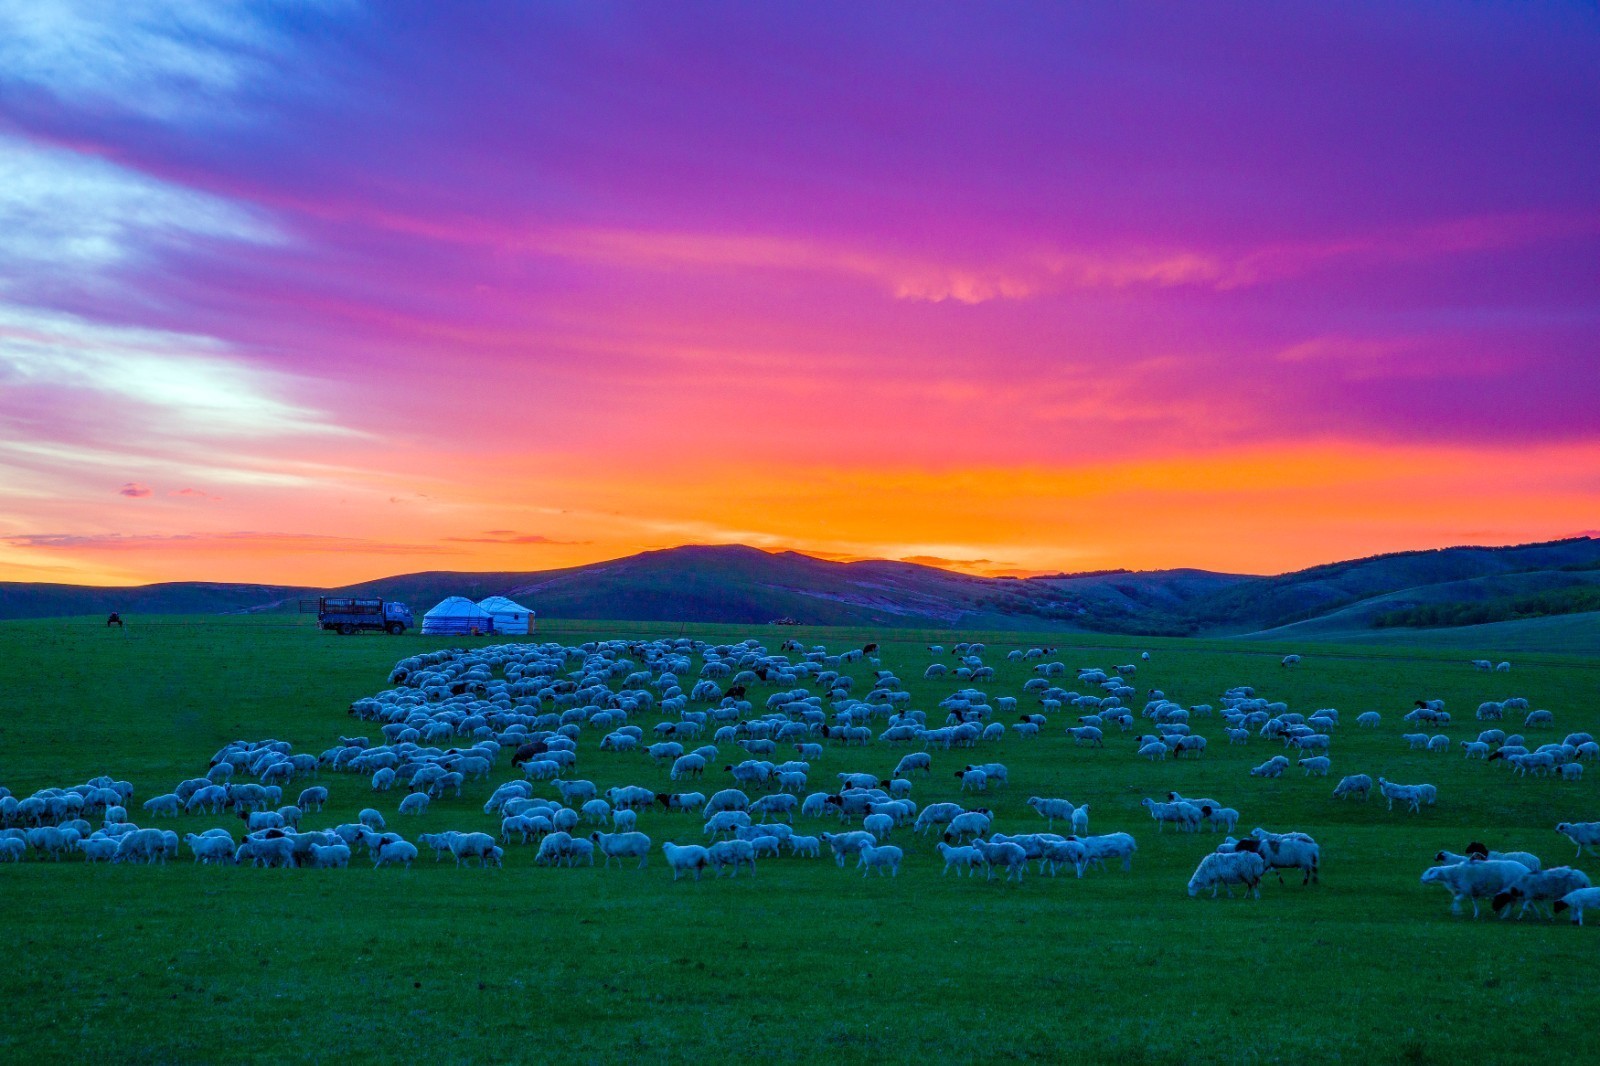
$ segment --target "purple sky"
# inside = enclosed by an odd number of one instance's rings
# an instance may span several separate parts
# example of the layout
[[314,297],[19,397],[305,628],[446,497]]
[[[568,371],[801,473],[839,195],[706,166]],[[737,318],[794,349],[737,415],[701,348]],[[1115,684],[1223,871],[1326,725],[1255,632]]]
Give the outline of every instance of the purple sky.
[[1561,537],[1600,525],[1600,23],[1594,4],[916,5],[82,5],[45,3],[0,10],[0,579],[124,581],[182,577],[335,582],[409,568],[543,568],[686,541],[737,541],[845,556],[935,557],[974,571],[1177,565],[1265,571],[1394,548]]

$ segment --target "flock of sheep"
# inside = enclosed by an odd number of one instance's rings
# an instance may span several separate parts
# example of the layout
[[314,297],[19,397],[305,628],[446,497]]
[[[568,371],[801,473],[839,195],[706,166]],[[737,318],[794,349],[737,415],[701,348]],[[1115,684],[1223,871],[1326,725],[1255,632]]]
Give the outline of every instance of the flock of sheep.
[[[80,855],[89,862],[166,862],[186,846],[196,863],[292,868],[343,867],[360,853],[377,866],[410,866],[425,849],[462,865],[500,866],[511,845],[532,845],[539,866],[645,864],[657,850],[674,877],[755,872],[758,862],[785,855],[850,862],[864,875],[897,876],[912,838],[939,854],[944,872],[1021,881],[1027,872],[1085,874],[1115,861],[1128,871],[1138,847],[1131,833],[1091,833],[1089,806],[1036,795],[1026,802],[1046,824],[1043,831],[1001,833],[981,796],[1011,784],[1007,767],[976,752],[1010,736],[1028,741],[1070,714],[1065,733],[1075,744],[1101,748],[1114,729],[1140,758],[1203,758],[1208,741],[1193,724],[1214,718],[1228,743],[1277,742],[1284,749],[1249,772],[1274,778],[1296,764],[1306,776],[1327,776],[1341,716],[1332,708],[1301,715],[1243,685],[1225,690],[1216,703],[1183,706],[1152,688],[1140,699],[1131,681],[1139,664],[1071,671],[1042,648],[1010,651],[1007,661],[1034,664],[1020,696],[992,696],[977,685],[996,680],[981,643],[937,647],[923,677],[962,683],[931,712],[915,709],[902,681],[866,646],[838,654],[788,641],[774,654],[755,641],[716,645],[688,639],[557,644],[507,644],[410,656],[395,666],[386,689],[350,704],[349,714],[382,738],[357,730],[316,756],[277,740],[233,741],[214,754],[204,772],[140,803],[148,821],[198,814],[231,815],[244,824],[184,834],[130,820],[133,787],[108,776],[19,798],[0,787],[0,861]],[[1306,885],[1319,879],[1321,847],[1305,832],[1234,834],[1241,813],[1214,799],[1169,793],[1142,801],[1159,832],[1212,830],[1226,835],[1187,882],[1190,896],[1240,888],[1255,897],[1268,874],[1299,870]],[[1421,882],[1447,887],[1455,909],[1489,898],[1496,912],[1571,909],[1576,922],[1600,897],[1583,871],[1472,843],[1463,854],[1440,852]],[[330,803],[327,786],[308,782],[326,772],[360,776],[375,793],[404,789],[399,816],[420,815],[507,762],[522,774],[495,787],[482,809],[499,820],[499,831],[424,832],[411,843],[371,807],[331,829],[301,829],[302,818]],[[1577,780],[1600,747],[1587,732],[1531,747],[1523,737],[1492,726],[1458,745],[1467,759],[1502,762],[1516,774]],[[579,774],[579,738],[597,733],[600,751],[637,754],[665,768],[679,792],[623,784],[603,790]],[[819,789],[812,770],[832,746],[848,757],[875,744],[911,747],[890,769],[836,773]],[[918,804],[912,793],[933,771],[933,753],[960,751],[959,789],[974,801]],[[638,814],[649,808],[697,816],[698,840],[654,842],[638,829]],[[1477,707],[1479,721],[1523,713],[1523,729],[1554,729],[1554,715],[1514,696]],[[1416,813],[1439,798],[1433,784],[1402,784],[1376,778],[1387,803]],[[1404,719],[1418,728],[1449,725],[1442,700],[1419,701]],[[1600,821],[1557,825],[1581,853],[1600,844]],[[1342,776],[1332,795],[1366,800],[1375,784],[1367,773]],[[1402,737],[1409,747],[1443,755],[1453,749],[1448,735],[1417,732]],[[687,787],[720,772],[731,786],[702,792]],[[1377,711],[1358,716],[1357,728],[1381,726]],[[870,669],[863,693],[849,670]],[[797,820],[834,829],[802,834]]]

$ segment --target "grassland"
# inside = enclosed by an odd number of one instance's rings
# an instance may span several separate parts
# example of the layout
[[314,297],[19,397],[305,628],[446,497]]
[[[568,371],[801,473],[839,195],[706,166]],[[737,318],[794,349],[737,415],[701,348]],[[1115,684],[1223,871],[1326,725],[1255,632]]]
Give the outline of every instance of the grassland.
[[[1011,789],[987,799],[1008,832],[1043,826],[1023,802],[1036,793],[1091,803],[1094,831],[1131,830],[1141,845],[1133,870],[1005,884],[942,878],[929,840],[898,833],[909,859],[898,880],[865,879],[822,860],[768,860],[754,879],[673,883],[657,855],[648,869],[541,869],[516,845],[499,871],[424,862],[411,870],[302,871],[29,863],[0,867],[4,890],[1,1061],[215,1062],[349,1059],[387,1061],[1062,1061],[1507,1061],[1594,1057],[1586,1033],[1600,983],[1600,931],[1551,922],[1453,919],[1445,895],[1416,882],[1435,850],[1479,839],[1565,863],[1572,855],[1553,823],[1600,817],[1598,774],[1579,784],[1513,779],[1497,766],[1404,751],[1399,718],[1416,698],[1443,697],[1458,717],[1451,736],[1475,734],[1471,707],[1516,693],[1556,712],[1558,732],[1600,729],[1595,703],[1600,659],[1523,655],[1510,675],[1473,672],[1455,650],[1299,646],[1301,668],[1280,669],[1276,647],[1084,636],[1057,640],[1067,665],[1111,665],[1152,649],[1136,680],[1185,703],[1213,702],[1226,686],[1245,682],[1299,710],[1337,706],[1347,724],[1333,746],[1334,769],[1438,784],[1440,804],[1418,816],[1330,799],[1331,780],[1253,780],[1246,770],[1278,749],[1262,741],[1230,749],[1213,722],[1204,760],[1147,764],[1116,734],[1103,751],[1072,747],[1055,726],[1038,742],[1007,741],[981,754],[1011,766]],[[81,622],[0,622],[0,650],[11,665],[0,685],[0,781],[19,794],[105,772],[134,781],[141,800],[200,772],[227,739],[275,737],[316,753],[353,728],[346,704],[381,687],[395,658],[437,645],[431,638],[337,637],[275,619],[130,625],[124,633]],[[1324,847],[1323,883],[1266,887],[1262,901],[1188,899],[1182,885],[1213,837],[1157,834],[1138,800],[1170,788],[1217,797],[1243,811],[1244,825],[1312,831]],[[372,796],[362,779],[324,774],[334,798],[312,827],[350,820],[360,806],[375,805],[409,836],[442,828],[496,829],[480,807],[505,768],[416,820],[395,816],[399,795]],[[934,633],[689,627],[710,640],[796,636],[841,649],[874,639],[925,710],[953,686],[920,680]],[[599,784],[667,785],[665,774],[641,755],[604,755],[584,736],[579,771]],[[1019,694],[1029,668],[1003,662],[1003,652],[1040,636],[992,634],[993,694]],[[846,770],[886,771],[900,752],[830,749],[812,781]],[[962,754],[935,755],[935,776],[916,785],[919,804],[955,797]],[[540,640],[681,632],[678,626],[548,626]],[[650,812],[639,827],[658,840],[698,838],[699,819]],[[1375,708],[1386,717],[1377,733],[1354,729],[1355,714]],[[198,815],[165,824],[186,832],[227,821]]]

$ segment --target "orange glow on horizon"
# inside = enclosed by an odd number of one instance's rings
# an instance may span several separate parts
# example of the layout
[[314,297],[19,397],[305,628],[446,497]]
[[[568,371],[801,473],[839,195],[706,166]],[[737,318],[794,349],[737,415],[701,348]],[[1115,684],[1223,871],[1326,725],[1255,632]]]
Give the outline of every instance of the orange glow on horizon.
[[[572,470],[559,478],[519,467],[519,458],[475,459],[480,476],[439,498],[458,457],[433,456],[438,482],[416,475],[406,496],[379,481],[340,496],[294,489],[247,510],[216,502],[210,531],[131,522],[144,508],[168,506],[153,495],[128,500],[129,530],[86,534],[23,533],[0,540],[0,580],[116,584],[192,580],[335,586],[417,570],[532,571],[579,565],[684,543],[739,543],[842,560],[894,558],[980,575],[1019,575],[1119,568],[1141,570],[1188,567],[1247,573],[1275,573],[1350,557],[1467,543],[1502,544],[1561,538],[1593,530],[1595,513],[1590,485],[1600,468],[1600,447],[1586,445],[1514,451],[1327,445],[1138,460],[1077,468],[980,468],[944,471],[811,468],[790,471],[722,466],[714,479]],[[536,506],[503,502],[533,496],[550,502]],[[172,509],[146,512],[172,522]]]

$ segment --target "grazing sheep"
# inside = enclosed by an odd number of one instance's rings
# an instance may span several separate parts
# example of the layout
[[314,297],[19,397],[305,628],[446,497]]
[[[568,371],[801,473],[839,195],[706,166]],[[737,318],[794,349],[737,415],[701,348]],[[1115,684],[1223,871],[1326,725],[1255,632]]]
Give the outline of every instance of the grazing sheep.
[[1411,812],[1418,812],[1429,794],[1423,789],[1432,789],[1432,786],[1414,785],[1404,785],[1390,782],[1379,776],[1378,783],[1381,794],[1388,800],[1387,809],[1392,810],[1396,800],[1404,801]]
[[1232,899],[1232,885],[1243,885],[1246,890],[1246,898],[1260,898],[1259,887],[1267,866],[1261,855],[1248,851],[1227,852],[1214,852],[1203,857],[1187,885],[1188,895],[1194,897],[1205,888],[1211,888],[1211,898],[1216,898],[1218,886],[1224,888]]
[[1277,834],[1259,828],[1252,830],[1252,835],[1258,842],[1257,850],[1265,862],[1267,870],[1277,870],[1281,884],[1283,880],[1281,871],[1285,869],[1297,869],[1303,872],[1303,886],[1319,881],[1320,861],[1320,848],[1309,835],[1302,833]]
[[564,863],[569,853],[573,840],[567,832],[557,831],[547,834],[541,842],[534,859],[536,865],[560,865]]
[[408,794],[400,803],[398,810],[401,815],[423,815],[427,813],[431,796],[427,793],[418,793]]
[[387,865],[403,865],[408,870],[418,855],[418,849],[412,844],[403,840],[382,842],[373,852],[374,868]]
[[864,831],[852,831],[840,834],[821,833],[822,840],[827,843],[834,855],[836,863],[840,868],[844,868],[846,856],[859,852],[863,846],[869,846],[874,843],[872,835]]
[[360,824],[370,829],[381,831],[385,829],[385,823],[381,813],[374,809],[368,808],[360,811],[357,818]]
[[478,832],[456,833],[449,842],[449,848],[457,864],[461,865],[475,858],[481,867],[487,866],[495,848],[494,840],[489,834]]
[[1280,755],[1272,758],[1250,770],[1250,776],[1273,778],[1280,777],[1289,764],[1289,759]]
[[175,817],[179,815],[182,802],[176,794],[166,794],[151,798],[143,803],[142,807],[153,816],[168,816]]
[[791,834],[787,842],[793,855],[798,856],[803,855],[814,858],[820,857],[820,838],[816,836]]
[[858,868],[863,869],[863,877],[869,876],[875,869],[881,874],[887,871],[891,877],[896,877],[903,857],[903,852],[901,848],[889,845],[877,846],[868,843],[859,849]]
[[591,834],[590,839],[598,848],[605,859],[604,865],[608,867],[613,858],[621,864],[622,860],[628,858],[638,858],[638,869],[646,868],[648,854],[651,844],[650,838],[644,834],[636,832],[601,833],[597,832]]
[[1502,860],[1486,860],[1432,867],[1421,875],[1421,884],[1440,884],[1452,893],[1451,914],[1461,914],[1461,900],[1471,899],[1474,919],[1479,916],[1478,898],[1494,898],[1531,871],[1520,863]]
[[1331,762],[1328,756],[1318,756],[1298,759],[1298,764],[1304,771],[1304,776],[1327,776],[1331,766]]
[[681,846],[669,841],[662,844],[661,848],[668,864],[673,872],[673,881],[678,880],[681,873],[693,870],[695,880],[699,881],[703,870],[710,864],[710,854],[706,848],[698,845]]
[[1298,654],[1290,654],[1283,657],[1280,665],[1284,667],[1291,667],[1298,664],[1302,661],[1302,657]]
[[973,866],[981,861],[976,849],[970,845],[962,846],[955,846],[941,841],[936,845],[944,861],[942,876],[947,874],[952,868],[956,870],[959,876],[970,873]]
[[993,820],[986,810],[960,812],[950,819],[942,838],[947,842],[960,842],[969,837],[979,837],[988,832]]
[[978,791],[987,791],[988,774],[981,769],[969,766],[963,770],[955,772],[954,776],[961,780],[961,791],[973,790]]
[[735,839],[718,842],[708,849],[709,863],[716,868],[716,877],[725,868],[730,868],[735,879],[741,866],[747,866],[754,877],[756,870],[755,848],[749,841]]
[[593,782],[586,780],[570,780],[556,779],[551,782],[553,786],[560,795],[563,803],[569,806],[579,805],[597,797],[597,789]]
[[1137,843],[1130,834],[1121,832],[1081,838],[1081,842],[1086,850],[1088,862],[1104,870],[1104,860],[1121,858],[1124,872],[1131,870],[1132,855],[1137,851]]
[[[1590,877],[1582,871],[1564,865],[1540,871],[1534,869],[1492,899],[1493,909],[1505,916],[1511,903],[1519,901],[1518,919],[1522,917],[1530,906],[1538,913],[1540,903],[1552,904],[1573,892],[1591,887]],[[1553,908],[1548,915],[1554,917]]]
[[343,868],[348,866],[351,856],[351,849],[348,845],[342,844],[321,845],[311,844],[312,865],[316,868]]
[[301,810],[309,812],[320,812],[328,799],[328,789],[323,786],[312,786],[303,790],[299,795],[296,804]]
[[1026,850],[1020,845],[1012,841],[998,842],[989,842],[980,837],[972,841],[971,846],[987,868],[986,879],[992,880],[997,867],[1006,870],[1006,880],[1014,879],[1021,883],[1029,860]]
[[1565,822],[1558,823],[1555,829],[1556,833],[1566,836],[1577,847],[1576,856],[1581,857],[1586,848],[1593,850],[1600,847],[1600,821],[1579,823]]
[[1047,828],[1053,829],[1053,822],[1058,818],[1065,820],[1072,820],[1076,809],[1072,803],[1064,799],[1054,798],[1031,797],[1027,801],[1028,806],[1034,809],[1039,816],[1047,818]]
[[1357,718],[1357,725],[1361,728],[1377,728],[1381,726],[1381,713],[1374,711],[1370,711],[1360,714]]
[[891,835],[895,825],[895,819],[887,814],[869,814],[862,821],[863,830],[872,834],[876,840],[881,841],[886,839]]
[[1554,903],[1552,909],[1553,913],[1561,913],[1569,909],[1573,912],[1571,921],[1580,926],[1584,924],[1583,918],[1585,909],[1600,909],[1600,888],[1591,887],[1573,891]]
[[1161,802],[1147,797],[1140,802],[1150,812],[1151,816],[1158,824],[1158,834],[1167,823],[1175,824],[1179,830],[1192,832],[1197,830],[1202,819],[1200,808],[1186,801]]
[[1368,799],[1373,785],[1371,777],[1365,774],[1343,776],[1333,792],[1335,798],[1356,797],[1364,801]]

